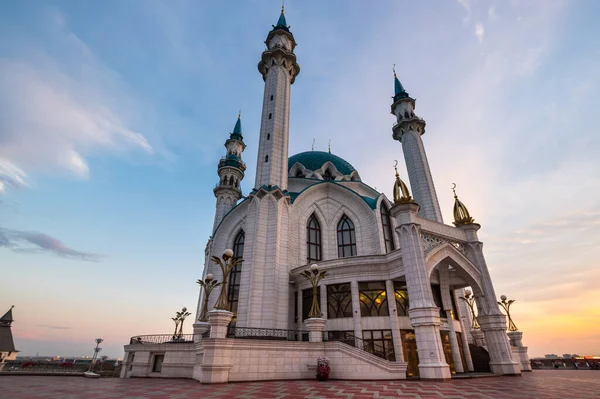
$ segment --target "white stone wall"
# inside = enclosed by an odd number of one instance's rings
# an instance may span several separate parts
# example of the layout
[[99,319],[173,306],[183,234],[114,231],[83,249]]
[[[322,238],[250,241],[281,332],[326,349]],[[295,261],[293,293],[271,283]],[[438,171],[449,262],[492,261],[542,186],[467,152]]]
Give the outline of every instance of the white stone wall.
[[[195,347],[193,343],[165,343],[163,344],[142,344],[126,345],[124,360],[122,367],[121,378],[140,377],[179,378],[192,378],[193,370],[196,359]],[[161,372],[152,372],[155,355],[164,355]],[[129,363],[130,354],[134,354],[133,362]]]

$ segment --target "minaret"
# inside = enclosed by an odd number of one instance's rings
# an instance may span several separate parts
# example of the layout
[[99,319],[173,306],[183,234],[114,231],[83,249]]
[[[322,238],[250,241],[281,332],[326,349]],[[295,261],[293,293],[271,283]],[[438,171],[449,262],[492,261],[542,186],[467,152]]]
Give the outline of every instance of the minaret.
[[443,223],[441,212],[421,135],[425,133],[426,121],[414,114],[415,100],[409,96],[398,79],[394,70],[394,81],[395,91],[394,102],[391,107],[392,114],[396,115],[397,121],[393,128],[393,138],[401,142],[412,191],[415,200],[420,206],[419,215]]
[[258,189],[262,186],[277,186],[282,190],[286,190],[288,181],[288,170],[287,166],[288,158],[289,125],[290,111],[290,89],[301,68],[296,62],[296,57],[293,51],[296,45],[294,38],[287,25],[283,7],[277,23],[269,33],[266,40],[267,49],[263,52],[258,68],[264,79],[265,85],[259,143],[255,188]]
[[221,159],[218,166],[219,184],[214,188],[214,193],[217,200],[215,218],[213,228],[213,233],[227,212],[231,210],[242,196],[240,184],[244,176],[244,172],[246,168],[245,164],[242,160],[241,156],[246,146],[243,140],[241,125],[241,116],[239,113],[233,132],[225,143],[226,156]]

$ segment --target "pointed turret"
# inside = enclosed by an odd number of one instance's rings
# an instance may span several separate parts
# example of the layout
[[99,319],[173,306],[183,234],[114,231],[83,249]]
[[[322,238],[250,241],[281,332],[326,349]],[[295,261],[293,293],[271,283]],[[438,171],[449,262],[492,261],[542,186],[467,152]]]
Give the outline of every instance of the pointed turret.
[[242,131],[241,122],[241,111],[238,115],[238,118],[234,127],[234,129],[230,136],[230,139],[235,140],[243,141]]
[[282,8],[281,13],[277,22],[277,25],[274,26],[274,29],[282,29],[289,30],[289,26],[287,26],[287,24],[284,12],[284,7],[282,4]]
[[11,325],[14,320],[13,321],[12,309],[14,308],[14,304],[0,319],[0,324],[4,324]]
[[400,178],[397,168],[398,161],[397,160],[394,166],[395,172],[395,177],[396,177],[393,189],[393,196],[394,204],[415,203],[411,196],[407,186]]
[[224,216],[235,206],[237,202],[242,196],[240,184],[243,178],[246,167],[242,159],[242,153],[246,146],[243,140],[241,122],[241,112],[240,112],[233,130],[229,139],[225,142],[226,156],[221,159],[218,166],[219,184],[215,187],[214,192],[217,202],[213,231],[217,228]]
[[408,98],[409,96],[408,94],[397,77],[395,70],[394,71],[394,90],[395,88],[394,102],[404,98]]
[[471,224],[474,223],[474,219],[471,217],[469,212],[466,206],[459,200],[455,190],[456,184],[453,183],[454,185],[452,189],[454,194],[455,201],[453,211],[454,219],[455,219],[453,223],[455,226]]
[[0,357],[3,361],[8,360],[14,360],[18,351],[16,351],[12,334],[11,329],[11,325],[14,320],[12,313],[13,305],[0,319]]

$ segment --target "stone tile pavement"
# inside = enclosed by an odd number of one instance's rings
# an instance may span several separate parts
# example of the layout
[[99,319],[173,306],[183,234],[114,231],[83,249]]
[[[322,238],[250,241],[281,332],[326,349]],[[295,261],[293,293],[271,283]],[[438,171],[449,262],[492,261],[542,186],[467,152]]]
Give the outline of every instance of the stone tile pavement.
[[345,399],[388,398],[439,399],[448,398],[461,399],[465,398],[472,399],[508,398],[513,399],[583,399],[600,398],[600,371],[586,370],[546,370],[527,373],[520,377],[496,377],[452,380],[447,382],[403,381],[337,381],[319,382],[310,380],[298,381],[257,382],[211,385],[203,385],[193,380],[181,379],[126,379],[106,378],[94,380],[81,377],[29,376],[0,376],[0,399],[77,399],[81,398],[106,399],[126,398],[135,399],[212,399],[216,398],[265,399],[317,399],[328,398]]

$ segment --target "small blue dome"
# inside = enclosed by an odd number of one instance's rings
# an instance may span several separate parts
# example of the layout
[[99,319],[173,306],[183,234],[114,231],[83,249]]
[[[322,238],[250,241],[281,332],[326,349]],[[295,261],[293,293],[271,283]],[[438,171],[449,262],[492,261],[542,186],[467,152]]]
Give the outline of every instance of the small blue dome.
[[307,151],[294,155],[288,159],[288,173],[294,164],[299,163],[303,165],[307,170],[314,171],[319,169],[327,162],[331,162],[336,167],[338,171],[344,175],[350,175],[355,169],[349,162],[339,157],[328,152],[318,151]]

